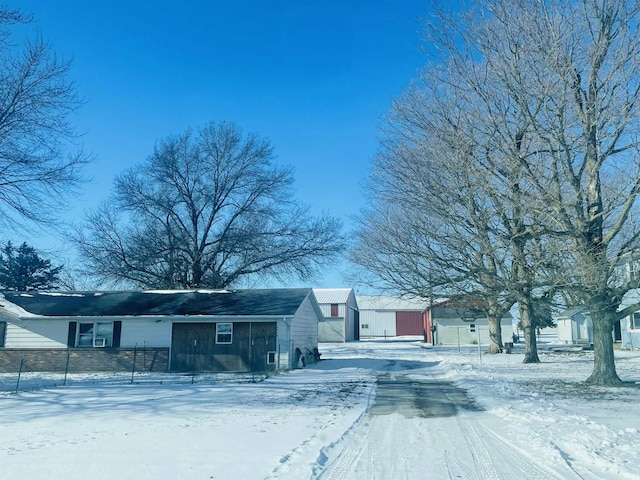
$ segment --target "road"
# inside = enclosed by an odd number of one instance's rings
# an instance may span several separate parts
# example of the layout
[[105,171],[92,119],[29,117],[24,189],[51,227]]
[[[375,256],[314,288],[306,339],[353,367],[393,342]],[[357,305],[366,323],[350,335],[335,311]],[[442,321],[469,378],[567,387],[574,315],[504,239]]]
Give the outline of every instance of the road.
[[447,480],[457,479],[472,480],[524,479],[531,480],[563,480],[587,478],[578,474],[565,464],[553,469],[539,463],[523,449],[509,445],[500,434],[500,425],[482,411],[466,391],[440,378],[424,373],[424,369],[416,374],[406,363],[391,360],[386,371],[378,375],[375,399],[369,411],[345,440],[345,447],[335,461],[318,476],[318,480],[408,480],[412,479]]

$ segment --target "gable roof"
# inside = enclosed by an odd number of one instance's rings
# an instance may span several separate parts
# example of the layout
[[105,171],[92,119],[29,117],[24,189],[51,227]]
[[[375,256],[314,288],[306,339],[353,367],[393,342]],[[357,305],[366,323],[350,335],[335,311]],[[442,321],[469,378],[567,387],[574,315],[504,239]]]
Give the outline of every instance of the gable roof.
[[589,314],[587,306],[573,306],[561,312],[557,315],[557,318],[570,318],[574,315],[578,313],[582,313]]
[[423,299],[395,296],[376,295],[370,296],[363,296],[357,295],[357,300],[360,310],[380,310],[401,311],[405,310],[410,311],[425,311],[429,306],[429,302]]
[[[441,319],[459,319],[471,323],[475,320],[487,320],[487,315],[483,310],[471,308],[455,308],[451,306],[440,307],[438,306],[433,308],[432,317],[434,321]],[[501,320],[513,319],[513,315],[508,311],[503,313]]]
[[346,304],[350,296],[353,292],[353,288],[313,288],[313,291],[319,304]]
[[114,316],[146,316],[210,315],[229,316],[293,316],[302,303],[311,293],[311,289],[294,289],[206,290],[154,291],[69,292],[6,292],[0,298],[0,306],[18,316],[32,315],[52,317],[59,316],[84,316],[91,317]]

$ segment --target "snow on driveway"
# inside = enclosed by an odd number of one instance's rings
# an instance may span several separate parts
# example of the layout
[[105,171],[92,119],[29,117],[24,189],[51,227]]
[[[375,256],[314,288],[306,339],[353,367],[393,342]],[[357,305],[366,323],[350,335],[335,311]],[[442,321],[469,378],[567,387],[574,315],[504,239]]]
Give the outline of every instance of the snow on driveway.
[[[637,413],[640,352],[616,351],[619,374],[631,385],[617,389],[589,387],[579,383],[589,375],[593,359],[592,352],[541,352],[542,365],[522,365],[522,354],[481,356],[475,348],[429,347],[413,339],[409,341],[365,341],[356,343],[321,345],[324,361],[308,368],[278,375],[257,383],[221,381],[217,376],[198,376],[193,384],[168,376],[138,376],[134,384],[91,376],[72,376],[67,386],[48,387],[15,394],[0,394],[0,478],[14,479],[219,479],[365,480],[380,479],[633,479],[640,478],[640,423]],[[10,376],[1,376],[0,387],[16,381]]]

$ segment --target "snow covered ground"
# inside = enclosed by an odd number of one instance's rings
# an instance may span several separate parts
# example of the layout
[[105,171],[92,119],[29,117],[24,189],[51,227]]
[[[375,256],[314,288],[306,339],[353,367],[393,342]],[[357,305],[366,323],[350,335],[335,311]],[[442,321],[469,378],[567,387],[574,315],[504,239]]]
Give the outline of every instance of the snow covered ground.
[[[522,365],[522,354],[480,356],[477,347],[433,347],[407,339],[400,341],[365,341],[357,343],[322,345],[323,362],[253,383],[251,376],[241,378],[211,375],[191,377],[175,375],[136,375],[131,385],[131,375],[70,375],[64,387],[60,376],[28,374],[21,379],[20,392],[15,393],[16,375],[0,375],[0,469],[0,478],[13,479],[229,479],[391,480],[402,479],[640,479],[640,419],[639,412],[640,352],[616,351],[618,372],[630,385],[618,389],[589,387],[581,383],[591,372],[592,352],[555,351],[544,346],[539,365]],[[458,403],[453,412],[430,405],[447,398],[456,404],[461,394],[455,387],[464,387],[475,404]],[[415,401],[414,410],[400,405],[411,398],[409,390],[424,392],[433,390],[433,397]],[[407,398],[399,399],[394,412],[394,399],[387,386],[407,385]]]

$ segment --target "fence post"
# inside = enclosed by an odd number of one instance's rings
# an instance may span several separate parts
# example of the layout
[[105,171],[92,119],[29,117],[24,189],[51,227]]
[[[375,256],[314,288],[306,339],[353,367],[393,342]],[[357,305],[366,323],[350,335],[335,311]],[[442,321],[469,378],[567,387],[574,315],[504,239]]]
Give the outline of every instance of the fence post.
[[133,383],[136,363],[137,348],[137,344],[138,343],[134,344],[134,351],[133,355],[132,368],[131,379],[130,383]]
[[16,389],[16,393],[18,392],[19,388],[20,381],[21,377],[21,373],[24,365],[24,351],[22,354],[21,360],[18,377],[17,380]]
[[69,367],[70,359],[70,348],[67,348],[67,354],[65,370],[63,385],[66,385],[68,371]]
[[191,384],[194,384],[194,381],[196,373],[196,353],[197,339],[194,339],[193,344],[193,370],[192,375]]

